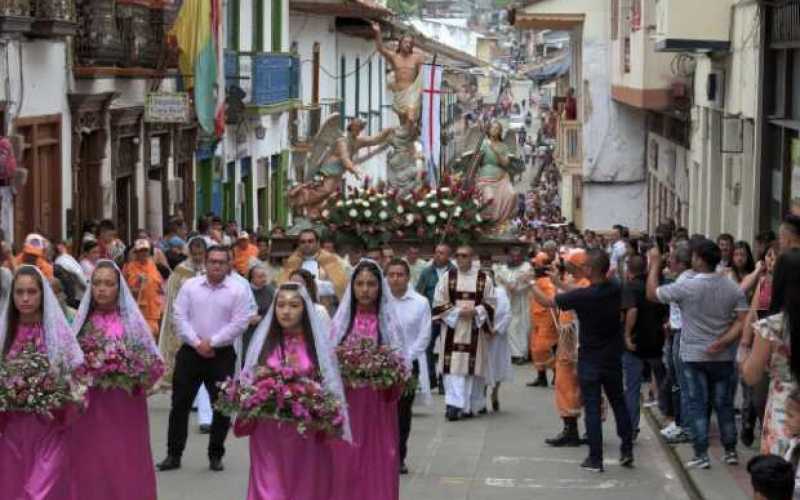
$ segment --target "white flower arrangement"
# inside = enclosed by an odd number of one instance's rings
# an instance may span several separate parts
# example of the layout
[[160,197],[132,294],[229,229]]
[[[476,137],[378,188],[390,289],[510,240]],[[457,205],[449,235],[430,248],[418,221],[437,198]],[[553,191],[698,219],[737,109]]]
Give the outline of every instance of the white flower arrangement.
[[448,218],[448,214],[445,210],[439,212],[439,217],[444,220],[445,220]]
[[344,206],[344,202],[342,200],[338,200],[340,201],[337,201],[336,206],[340,208]]
[[389,215],[388,214],[385,210],[381,210],[378,215],[379,219],[384,221],[388,219]]
[[425,201],[423,200],[418,202],[417,201],[416,206],[419,208],[423,208],[427,205]]
[[405,219],[406,226],[410,226],[414,224],[415,218],[413,214],[406,214]]
[[442,202],[443,205],[447,207],[449,207],[455,205],[455,202],[449,199],[443,199]]
[[358,216],[358,214],[357,210],[353,208],[348,212],[348,215],[352,218],[354,218]]
[[434,209],[435,210],[439,208],[439,204],[438,202],[434,202],[430,204],[430,208]]
[[402,215],[405,211],[402,205],[398,205],[396,210],[397,214],[398,214]]
[[480,214],[476,214],[475,217],[476,222],[480,223],[484,221],[483,220]]
[[328,209],[324,209],[321,213],[321,215],[322,217],[327,219],[330,215],[330,211]]
[[432,214],[429,214],[431,215],[426,216],[426,222],[430,225],[431,225],[435,224],[436,220],[436,216]]
[[368,209],[364,211],[364,215],[366,218],[370,218],[372,215],[372,211],[369,209]]

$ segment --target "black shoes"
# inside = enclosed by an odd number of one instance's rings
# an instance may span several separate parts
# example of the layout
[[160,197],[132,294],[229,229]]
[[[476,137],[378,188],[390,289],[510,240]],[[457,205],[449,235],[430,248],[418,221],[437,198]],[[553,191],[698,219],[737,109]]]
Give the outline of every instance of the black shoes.
[[167,471],[179,469],[181,466],[181,458],[169,455],[161,462],[156,466],[159,471]]
[[445,418],[449,421],[457,421],[461,419],[462,415],[461,410],[456,407],[448,405],[446,411]]
[[630,468],[634,468],[634,457],[631,452],[627,452],[622,454],[619,460],[619,465],[623,467]]
[[577,422],[577,418],[573,417],[563,417],[564,427],[562,432],[553,438],[546,439],[545,443],[554,447],[577,447],[581,446],[581,440],[578,431]]
[[209,461],[209,469],[212,471],[219,472],[224,470],[224,466],[221,458],[210,458]]
[[549,438],[545,440],[545,443],[551,446],[556,447],[581,447],[581,441],[577,433],[572,433],[565,429],[563,431],[553,438]]
[[529,387],[548,387],[548,382],[546,372],[540,371],[538,374],[537,379],[533,381],[526,384]]
[[208,424],[200,424],[198,428],[200,434],[210,434],[211,430],[211,426]]
[[591,457],[588,457],[582,462],[581,467],[583,469],[591,472],[600,473],[604,472],[604,468],[602,462],[602,461],[593,460]]

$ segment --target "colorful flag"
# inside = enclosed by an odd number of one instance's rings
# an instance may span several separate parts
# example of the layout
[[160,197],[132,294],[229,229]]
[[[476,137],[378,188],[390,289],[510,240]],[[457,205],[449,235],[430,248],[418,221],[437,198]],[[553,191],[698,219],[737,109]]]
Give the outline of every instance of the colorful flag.
[[441,145],[441,102],[442,66],[433,64],[424,64],[423,69],[422,114],[422,127],[421,136],[427,171],[427,177],[430,184],[435,187],[438,183]]
[[198,121],[205,132],[221,136],[224,129],[224,81],[220,86],[220,77],[222,65],[221,28],[221,17],[220,0],[184,0],[170,34],[176,38],[179,51],[179,67],[187,88],[192,88]]

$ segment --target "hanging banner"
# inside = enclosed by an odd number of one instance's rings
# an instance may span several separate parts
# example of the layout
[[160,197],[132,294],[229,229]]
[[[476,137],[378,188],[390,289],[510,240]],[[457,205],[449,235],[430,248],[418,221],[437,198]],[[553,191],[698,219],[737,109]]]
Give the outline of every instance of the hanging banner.
[[429,185],[434,187],[438,184],[441,144],[441,91],[443,67],[439,65],[425,64],[423,68],[422,113],[422,125],[421,136]]

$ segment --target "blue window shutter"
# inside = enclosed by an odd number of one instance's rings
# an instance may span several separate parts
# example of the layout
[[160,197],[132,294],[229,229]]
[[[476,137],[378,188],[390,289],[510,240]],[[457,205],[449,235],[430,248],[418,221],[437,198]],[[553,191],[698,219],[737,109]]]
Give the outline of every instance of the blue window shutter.
[[291,56],[283,54],[260,54],[254,56],[253,71],[253,103],[257,105],[269,105],[286,101],[292,96],[292,72],[293,62]]

